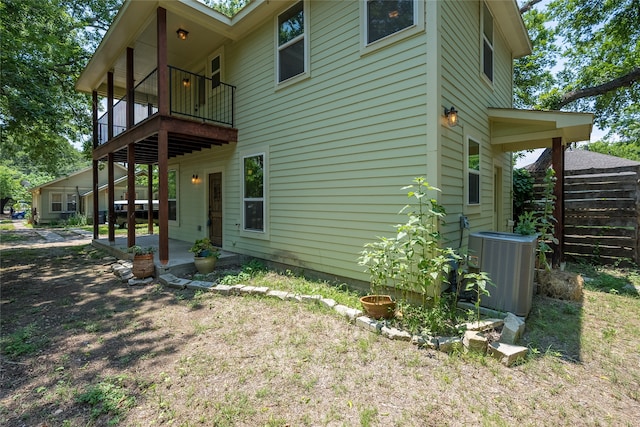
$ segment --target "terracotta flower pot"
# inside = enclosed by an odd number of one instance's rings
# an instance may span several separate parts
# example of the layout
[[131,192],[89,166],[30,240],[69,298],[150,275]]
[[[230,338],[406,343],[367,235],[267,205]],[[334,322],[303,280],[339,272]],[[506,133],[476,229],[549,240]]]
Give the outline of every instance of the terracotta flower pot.
[[154,256],[151,252],[151,254],[147,254],[135,255],[133,259],[132,266],[132,272],[135,277],[139,279],[143,279],[154,275],[155,266],[154,265]]
[[393,317],[396,305],[396,301],[393,301],[389,295],[369,295],[360,298],[360,301],[366,314],[375,319],[381,319],[383,318],[388,319]]

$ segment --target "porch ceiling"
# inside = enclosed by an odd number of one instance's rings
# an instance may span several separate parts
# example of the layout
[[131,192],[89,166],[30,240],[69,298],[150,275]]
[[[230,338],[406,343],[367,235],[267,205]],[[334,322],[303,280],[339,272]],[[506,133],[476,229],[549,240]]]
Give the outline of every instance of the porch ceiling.
[[93,160],[106,160],[108,153],[113,153],[115,162],[128,162],[128,145],[134,143],[135,164],[158,164],[158,135],[161,130],[166,130],[168,134],[168,155],[169,159],[217,146],[237,141],[237,129],[230,128],[204,123],[200,123],[173,117],[164,117],[156,115],[128,131],[124,132],[106,143],[93,150]]
[[583,113],[552,111],[542,111],[511,109],[488,108],[488,115],[491,131],[491,144],[500,147],[502,151],[518,151],[539,148],[548,148],[552,146],[552,139],[560,137],[563,145],[573,142],[586,141],[590,139],[593,123],[593,113]]

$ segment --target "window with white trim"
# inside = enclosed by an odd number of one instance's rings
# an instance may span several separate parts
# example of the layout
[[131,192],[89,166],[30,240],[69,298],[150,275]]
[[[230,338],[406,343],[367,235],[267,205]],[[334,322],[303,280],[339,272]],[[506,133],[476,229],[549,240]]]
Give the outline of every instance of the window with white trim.
[[416,25],[416,13],[415,0],[367,0],[365,12],[366,16],[366,43],[369,44],[410,27]]
[[264,232],[265,205],[264,192],[264,166],[265,154],[258,154],[243,157],[243,230],[247,231]]
[[305,1],[301,1],[278,16],[277,25],[277,81],[280,83],[307,72],[307,46],[306,35],[307,27],[304,7]]
[[480,170],[480,144],[476,141],[470,138],[467,139],[466,156],[467,182],[467,203],[470,205],[476,205],[480,204],[480,179],[481,175]]
[[50,211],[53,212],[62,212],[63,208],[63,197],[62,193],[51,193],[50,196]]
[[66,211],[69,212],[76,212],[77,203],[76,194],[67,194],[66,207]]
[[483,1],[482,22],[482,66],[484,75],[493,83],[493,75],[494,51],[493,40],[494,32],[493,17],[486,4]]
[[221,81],[221,55],[217,55],[210,59],[210,73],[212,85],[212,89],[216,88],[220,85]]

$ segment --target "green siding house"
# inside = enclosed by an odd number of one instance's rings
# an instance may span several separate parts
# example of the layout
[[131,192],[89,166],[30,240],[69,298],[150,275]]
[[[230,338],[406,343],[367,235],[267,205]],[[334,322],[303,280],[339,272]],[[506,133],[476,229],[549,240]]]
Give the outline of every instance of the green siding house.
[[126,1],[77,83],[77,90],[93,94],[95,106],[104,98],[108,107],[102,118],[95,107],[93,164],[126,162],[131,170],[135,165],[158,165],[160,261],[169,261],[169,239],[191,241],[208,235],[224,250],[341,277],[362,280],[368,279],[356,261],[364,243],[392,233],[407,198],[400,189],[419,175],[443,191],[436,196],[449,214],[442,233],[453,247],[461,240],[460,215],[468,217],[471,230],[510,230],[512,151],[536,147],[563,147],[566,143],[589,139],[592,116],[588,114],[513,110],[513,60],[531,52],[530,42],[515,1],[423,1],[419,0],[317,1],[254,0],[231,19],[194,0]]

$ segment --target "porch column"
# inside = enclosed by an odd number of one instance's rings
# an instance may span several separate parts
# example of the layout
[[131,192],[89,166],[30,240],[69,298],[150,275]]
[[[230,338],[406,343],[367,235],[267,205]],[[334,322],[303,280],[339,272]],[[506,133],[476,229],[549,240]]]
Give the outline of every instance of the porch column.
[[154,233],[153,224],[154,226],[154,220],[153,215],[154,211],[153,200],[153,165],[148,163],[148,170],[147,174],[148,178],[148,183],[147,187],[148,199],[149,212],[148,219],[148,234],[151,235]]
[[130,143],[127,147],[127,197],[128,201],[127,208],[127,247],[134,246],[136,241],[135,234],[136,214],[135,210],[136,188],[135,183],[136,179],[135,170],[135,143]]
[[[99,188],[98,161],[94,159],[92,162],[92,191],[93,197],[92,201],[93,209],[93,239],[99,239]],[[98,144],[98,94],[96,90],[92,90],[92,95],[92,141],[93,149],[97,148]]]
[[[111,244],[115,244],[115,231],[114,227],[115,219],[114,205],[115,189],[114,183],[115,179],[114,168],[114,155],[111,151],[108,155],[108,209],[108,240]],[[107,74],[107,128],[107,141],[111,141],[113,139],[114,113],[113,109],[114,93],[114,79],[113,72],[109,71]]]
[[[168,206],[168,133],[166,129],[161,128],[158,134],[158,166],[159,206],[159,259],[162,264],[167,264],[169,259],[168,236],[168,215],[169,211]],[[167,53],[167,32],[166,9],[158,7],[157,12],[157,49],[158,89],[158,112],[160,116],[169,116],[169,94],[168,90],[169,86],[169,81]]]
[[168,212],[169,214],[168,202],[168,133],[165,129],[161,129],[158,134],[158,159],[159,209],[159,259],[162,264],[167,264],[169,259],[168,236]]
[[[135,192],[136,188],[135,183],[136,179],[135,170],[135,143],[130,143],[127,147],[127,243],[127,247],[134,246],[136,241],[135,234],[135,202],[136,196]],[[133,74],[134,70],[133,57],[133,49],[127,46],[126,55],[126,95],[127,99],[126,106],[126,128],[131,129],[134,124],[134,79]]]
[[169,78],[167,52],[167,34],[166,9],[158,7],[157,12],[157,60],[158,78],[157,82],[158,86],[158,111],[161,116],[169,116]]
[[554,228],[554,234],[558,241],[553,254],[552,263],[553,266],[559,266],[564,260],[564,173],[565,147],[563,146],[561,137],[555,137],[552,141],[552,163],[556,178],[554,190],[554,194],[556,198],[553,215],[556,221]]

